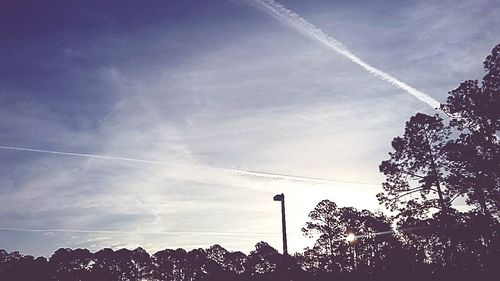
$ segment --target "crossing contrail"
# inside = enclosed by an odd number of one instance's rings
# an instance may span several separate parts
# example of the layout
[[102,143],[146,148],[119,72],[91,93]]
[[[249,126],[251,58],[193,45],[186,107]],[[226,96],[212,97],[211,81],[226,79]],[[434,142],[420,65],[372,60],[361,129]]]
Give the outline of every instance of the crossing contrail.
[[396,87],[399,88],[435,109],[439,108],[440,103],[429,95],[403,82],[391,75],[377,68],[370,65],[354,54],[345,46],[339,41],[311,23],[296,13],[290,10],[281,4],[273,0],[245,0],[255,4],[260,8],[278,21],[287,25],[327,47],[333,50],[361,67],[376,77],[391,84]]
[[[341,183],[363,185],[379,186],[379,184],[362,182],[349,181],[315,178],[297,176],[251,171],[236,169],[188,166],[190,168],[213,169],[243,176],[247,176],[264,178],[277,180],[295,181],[328,184],[337,184]],[[149,160],[135,158],[121,157],[86,153],[68,152],[33,148],[10,146],[0,146],[0,149],[27,152],[31,152],[63,156],[80,157],[110,160],[131,162],[156,165],[168,166],[172,166],[172,164],[166,162]]]

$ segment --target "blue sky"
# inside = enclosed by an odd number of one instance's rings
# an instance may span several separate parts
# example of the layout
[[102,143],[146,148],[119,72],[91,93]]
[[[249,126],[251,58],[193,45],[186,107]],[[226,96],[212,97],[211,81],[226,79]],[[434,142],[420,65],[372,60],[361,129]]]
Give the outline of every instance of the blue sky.
[[[229,249],[250,250],[256,242],[263,240],[280,249],[279,205],[272,201],[273,194],[286,193],[290,251],[299,251],[310,242],[299,234],[308,213],[321,199],[330,199],[342,205],[379,210],[375,197],[382,179],[377,166],[387,156],[392,138],[402,132],[406,120],[417,112],[433,113],[428,106],[401,90],[373,76],[344,57],[276,20],[247,1],[229,0],[201,1],[178,1],[59,1],[4,1],[0,14],[0,145],[133,158],[163,162],[159,165],[116,160],[65,156],[0,149],[0,241],[0,248],[38,255],[48,255],[59,247],[84,247],[96,250],[105,247],[143,247],[151,251],[171,247],[193,248],[218,243]],[[341,42],[363,60],[440,101],[463,80],[483,77],[482,62],[500,38],[500,6],[494,1],[293,1],[282,0],[283,4]],[[239,174],[226,169],[238,169],[372,184],[294,181]]]

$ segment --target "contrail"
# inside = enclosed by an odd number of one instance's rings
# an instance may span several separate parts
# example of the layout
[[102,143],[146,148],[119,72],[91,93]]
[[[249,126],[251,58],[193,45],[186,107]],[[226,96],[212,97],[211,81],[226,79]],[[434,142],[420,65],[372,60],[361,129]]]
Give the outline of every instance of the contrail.
[[[202,167],[202,169],[213,169],[243,176],[248,176],[272,179],[277,180],[295,181],[317,183],[327,184],[338,183],[379,186],[379,184],[362,182],[349,181],[315,178],[269,173],[243,170],[237,169]],[[165,162],[148,160],[135,158],[122,157],[103,155],[86,153],[68,152],[33,148],[10,146],[0,146],[0,149],[17,151],[30,152],[49,154],[64,156],[80,157],[102,159],[108,160],[123,161],[147,164],[167,166],[171,166],[171,164]],[[195,166],[189,166],[192,168]]]
[[376,77],[389,83],[405,91],[419,100],[425,103],[434,109],[439,108],[440,103],[430,96],[388,74],[377,68],[370,65],[354,54],[345,46],[339,41],[326,33],[296,13],[288,9],[281,4],[273,0],[246,0],[253,2],[260,8],[277,20],[291,27],[297,31],[317,41],[327,47],[335,51],[361,67]]
[[26,228],[4,227],[0,227],[0,231],[21,232],[44,233],[48,232],[63,233],[78,233],[101,234],[129,234],[152,235],[188,235],[211,236],[249,236],[253,237],[258,236],[275,236],[282,235],[279,233],[270,233],[264,232],[260,233],[258,232],[254,233],[242,232],[210,232],[176,231],[130,231],[108,230],[95,230],[75,229],[49,228],[45,229],[35,228]]
[[134,162],[158,165],[167,165],[167,163],[157,161],[145,160],[133,158],[120,157],[101,155],[82,153],[69,152],[65,152],[50,150],[41,149],[33,148],[18,147],[10,146],[0,146],[0,149],[9,150],[23,151],[30,152],[36,152],[40,153],[60,155],[67,156],[73,156],[91,158],[124,161]]
[[245,175],[259,177],[263,177],[278,180],[301,181],[314,182],[316,183],[331,184],[332,182],[337,183],[342,183],[362,185],[373,185],[380,186],[380,184],[370,183],[366,182],[350,181],[338,180],[318,178],[296,176],[283,174],[267,173],[263,172],[253,171],[231,170],[242,175]]

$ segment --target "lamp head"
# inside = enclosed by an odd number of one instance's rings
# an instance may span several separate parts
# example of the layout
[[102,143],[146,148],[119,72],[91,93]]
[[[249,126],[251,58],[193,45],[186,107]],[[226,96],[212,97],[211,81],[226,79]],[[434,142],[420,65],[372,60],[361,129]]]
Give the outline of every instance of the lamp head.
[[273,198],[274,201],[284,201],[284,195],[283,193],[281,194],[275,195]]

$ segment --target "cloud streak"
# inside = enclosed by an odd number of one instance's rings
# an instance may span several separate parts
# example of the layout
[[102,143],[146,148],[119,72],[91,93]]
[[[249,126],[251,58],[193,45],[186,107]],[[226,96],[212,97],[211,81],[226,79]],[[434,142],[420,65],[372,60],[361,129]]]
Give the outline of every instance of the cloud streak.
[[24,232],[41,233],[57,233],[61,232],[66,233],[80,233],[103,234],[121,234],[128,235],[132,234],[149,235],[186,235],[209,236],[273,236],[277,236],[281,233],[254,232],[212,232],[180,231],[130,231],[108,230],[97,230],[75,229],[67,229],[57,228],[53,229],[51,228],[45,229],[5,227],[0,227],[0,231]]
[[[248,176],[272,179],[277,180],[295,181],[317,183],[327,184],[338,183],[346,183],[364,185],[370,185],[377,186],[379,184],[363,182],[355,182],[347,181],[305,177],[261,172],[222,168],[206,167],[197,167],[195,168],[209,169],[213,169],[236,174],[242,176]],[[27,152],[31,152],[49,154],[57,155],[61,156],[82,157],[109,160],[133,162],[137,163],[157,165],[170,166],[171,164],[165,162],[148,160],[133,158],[102,155],[85,153],[67,152],[42,149],[10,146],[0,146],[0,149]],[[195,167],[189,166],[193,168]]]
[[296,13],[290,10],[281,4],[273,0],[246,0],[250,1],[278,21],[287,25],[299,32],[307,36],[338,53],[364,69],[374,76],[382,80],[387,82],[396,87],[403,90],[414,97],[423,102],[432,108],[435,109],[439,108],[440,103],[429,95],[409,85],[389,74],[367,63],[353,53],[339,41],[311,23]]

